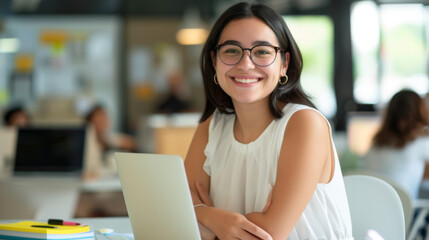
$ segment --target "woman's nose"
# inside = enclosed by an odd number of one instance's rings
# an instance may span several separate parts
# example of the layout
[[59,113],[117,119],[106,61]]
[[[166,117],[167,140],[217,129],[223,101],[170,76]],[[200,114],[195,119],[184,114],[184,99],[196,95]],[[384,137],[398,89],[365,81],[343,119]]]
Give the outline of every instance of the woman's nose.
[[253,62],[251,58],[250,51],[244,51],[242,59],[241,59],[237,65],[237,68],[242,69],[251,69],[255,68],[255,64]]

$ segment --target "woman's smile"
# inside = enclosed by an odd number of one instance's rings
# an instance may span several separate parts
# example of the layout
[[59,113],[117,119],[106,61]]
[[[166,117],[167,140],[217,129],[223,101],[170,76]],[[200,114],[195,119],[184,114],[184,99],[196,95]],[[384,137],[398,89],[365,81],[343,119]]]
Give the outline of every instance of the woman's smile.
[[234,76],[230,76],[230,80],[231,78],[236,84],[240,86],[245,85],[253,85],[259,81],[260,81],[264,78],[253,75],[247,75],[249,76],[244,75],[236,76],[238,75]]
[[253,83],[258,81],[258,78],[248,78],[244,79],[240,78],[234,78],[235,81],[242,83]]

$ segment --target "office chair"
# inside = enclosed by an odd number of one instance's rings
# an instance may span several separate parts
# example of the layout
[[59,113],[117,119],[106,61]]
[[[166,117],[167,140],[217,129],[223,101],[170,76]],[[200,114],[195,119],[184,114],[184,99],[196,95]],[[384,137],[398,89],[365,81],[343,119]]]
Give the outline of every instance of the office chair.
[[[366,175],[375,177],[385,181],[389,184],[395,189],[399,196],[401,200],[404,213],[405,224],[406,234],[408,240],[413,240],[417,237],[418,231],[421,227],[424,227],[426,221],[424,220],[429,213],[429,199],[419,199],[413,200],[410,193],[400,185],[386,176],[381,173],[376,172],[370,170],[360,169],[346,172],[345,175]],[[414,213],[418,213],[417,214],[414,219]]]
[[344,177],[344,182],[347,194],[353,230],[353,235],[356,240],[364,240],[369,230],[374,230],[380,234],[383,238],[391,240],[405,240],[405,223],[404,214],[400,198],[395,189],[386,182],[378,178],[364,175],[350,175]]

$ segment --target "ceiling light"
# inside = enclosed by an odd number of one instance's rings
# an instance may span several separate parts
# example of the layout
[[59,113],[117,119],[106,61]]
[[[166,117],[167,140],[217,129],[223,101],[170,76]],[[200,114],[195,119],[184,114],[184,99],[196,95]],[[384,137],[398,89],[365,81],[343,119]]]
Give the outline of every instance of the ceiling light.
[[207,37],[208,33],[206,29],[200,28],[188,28],[186,29],[181,29],[177,32],[176,37],[177,40],[180,44],[185,45],[198,45],[204,43]]
[[195,8],[186,10],[181,24],[181,28],[179,30],[176,34],[176,39],[180,44],[185,45],[197,45],[202,44],[205,42],[208,35],[208,32],[200,18],[199,13]]

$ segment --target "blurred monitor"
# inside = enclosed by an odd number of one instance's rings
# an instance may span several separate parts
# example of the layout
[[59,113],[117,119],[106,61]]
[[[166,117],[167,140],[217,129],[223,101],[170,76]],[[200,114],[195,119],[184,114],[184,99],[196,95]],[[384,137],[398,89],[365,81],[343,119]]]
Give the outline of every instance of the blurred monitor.
[[86,128],[83,126],[75,127],[49,127],[27,128],[22,128],[18,130],[15,154],[13,174],[16,176],[27,176],[31,175],[42,176],[80,176],[83,170],[85,155]]
[[347,139],[349,150],[361,156],[365,155],[371,147],[372,141],[381,124],[381,117],[380,113],[376,112],[349,112],[347,116]]

